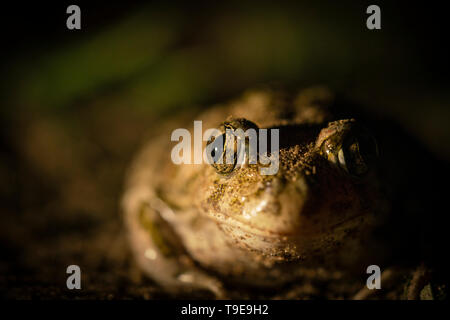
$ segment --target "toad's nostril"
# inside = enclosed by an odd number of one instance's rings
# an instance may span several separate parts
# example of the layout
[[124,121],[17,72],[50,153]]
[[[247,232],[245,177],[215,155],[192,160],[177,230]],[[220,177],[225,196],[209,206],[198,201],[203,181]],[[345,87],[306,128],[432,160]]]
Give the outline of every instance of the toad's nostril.
[[285,179],[287,178],[276,176],[266,176],[269,178],[264,182],[264,186],[263,186],[265,193],[274,196],[274,197],[278,195],[284,191],[286,187],[289,183],[290,182]]
[[308,192],[309,188],[307,180],[305,176],[304,175],[300,175],[296,177],[294,184],[296,191],[303,195],[306,195]]
[[280,193],[283,188],[285,183],[283,180],[284,179],[277,178],[273,178],[265,182],[265,187],[266,193],[273,194],[275,195]]

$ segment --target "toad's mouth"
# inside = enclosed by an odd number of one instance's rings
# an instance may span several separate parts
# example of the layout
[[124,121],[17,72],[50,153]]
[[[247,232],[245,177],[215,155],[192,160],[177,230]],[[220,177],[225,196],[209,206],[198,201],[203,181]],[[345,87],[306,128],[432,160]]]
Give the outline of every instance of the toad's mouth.
[[[237,217],[227,213],[216,210],[212,211],[210,207],[200,209],[198,213],[205,217],[213,220],[220,226],[227,227],[231,230],[238,230],[242,233],[257,236],[264,238],[277,239],[286,239],[286,240],[298,238],[316,238],[335,233],[344,228],[350,229],[363,223],[367,215],[364,211],[351,215],[331,225],[324,227],[319,230],[312,230],[306,227],[299,227],[284,231],[261,227],[249,220]],[[176,220],[183,220],[182,215],[175,215],[175,212],[179,212],[180,208],[167,201],[166,198],[158,197],[158,202],[160,207],[158,211],[160,212],[163,219],[174,224],[181,222]]]
[[285,238],[287,239],[307,237],[316,237],[325,234],[332,234],[343,228],[351,228],[352,226],[356,226],[363,222],[366,214],[362,213],[355,214],[340,221],[319,231],[307,230],[301,230],[295,229],[288,231],[276,231],[266,228],[262,228],[251,223],[251,222],[238,219],[225,213],[214,212],[207,215],[218,223],[229,227],[233,229],[239,229],[246,233],[267,238]]

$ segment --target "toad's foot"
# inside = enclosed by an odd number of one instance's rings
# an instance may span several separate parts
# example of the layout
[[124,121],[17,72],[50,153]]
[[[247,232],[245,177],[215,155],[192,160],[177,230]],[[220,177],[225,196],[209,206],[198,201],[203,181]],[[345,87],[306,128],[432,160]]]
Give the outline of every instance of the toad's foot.
[[178,238],[167,222],[163,219],[158,207],[147,202],[142,204],[139,210],[133,211],[134,217],[128,217],[127,223],[131,224],[130,228],[135,231],[129,235],[133,244],[133,250],[138,264],[141,270],[153,279],[168,292],[174,294],[183,296],[208,297],[212,296],[217,299],[226,299],[226,295],[222,284],[219,280],[203,271],[189,256],[185,251]]
[[[398,268],[392,267],[382,272],[380,280],[381,282],[383,291],[392,289],[400,280],[404,273]],[[357,292],[353,297],[353,300],[365,300],[373,298],[378,295],[380,290],[370,289],[366,286],[365,286]]]
[[[355,300],[363,300],[375,298],[383,298],[394,295],[398,299],[417,300],[430,298],[424,292],[424,290],[429,283],[430,285],[431,271],[423,262],[418,267],[412,270],[398,267],[392,267],[384,271],[381,276],[382,290],[376,290],[365,287],[360,290],[353,298]],[[399,294],[394,294],[395,291]]]

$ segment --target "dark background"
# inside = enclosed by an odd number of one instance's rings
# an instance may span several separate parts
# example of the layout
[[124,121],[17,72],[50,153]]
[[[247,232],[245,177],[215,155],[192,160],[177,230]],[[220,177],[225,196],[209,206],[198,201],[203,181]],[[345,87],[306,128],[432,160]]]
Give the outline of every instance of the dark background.
[[[438,2],[414,3],[404,1],[376,2],[382,11],[382,30],[369,31],[366,27],[366,7],[373,2],[328,1],[228,3],[218,4],[185,2],[163,3],[63,1],[58,3],[40,2],[2,4],[0,70],[1,74],[0,151],[0,289],[5,298],[148,298],[164,296],[135,271],[123,233],[119,205],[126,168],[139,146],[150,137],[160,121],[180,111],[195,113],[199,110],[237,95],[247,88],[266,83],[281,83],[291,89],[321,83],[350,98],[368,110],[394,119],[439,158],[447,162],[450,158],[449,91],[446,8]],[[65,289],[65,268],[71,264],[79,264],[83,273],[83,290],[74,293]],[[81,7],[82,30],[66,30],[66,7],[76,3]]]

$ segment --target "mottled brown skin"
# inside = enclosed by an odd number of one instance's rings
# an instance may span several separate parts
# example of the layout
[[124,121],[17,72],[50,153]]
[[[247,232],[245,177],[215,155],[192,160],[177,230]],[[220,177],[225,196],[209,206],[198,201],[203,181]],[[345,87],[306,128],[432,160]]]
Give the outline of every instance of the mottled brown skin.
[[230,104],[215,106],[194,119],[203,121],[203,129],[216,128],[227,119],[247,119],[261,128],[278,128],[280,132],[280,166],[277,175],[261,175],[257,165],[246,165],[235,168],[231,173],[221,174],[210,164],[192,165],[174,165],[170,159],[171,149],[177,143],[169,141],[171,131],[184,125],[176,122],[170,124],[144,148],[131,169],[123,201],[125,220],[133,250],[140,268],[168,291],[174,293],[196,290],[207,290],[217,297],[229,297],[227,286],[264,287],[274,291],[302,277],[309,268],[322,268],[360,274],[371,264],[381,264],[389,254],[389,250],[373,236],[373,231],[384,224],[390,213],[390,202],[379,173],[375,140],[362,124],[352,118],[336,118],[332,113],[333,96],[326,88],[316,87],[301,91],[298,95],[290,96],[270,89],[248,92]]

